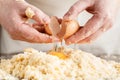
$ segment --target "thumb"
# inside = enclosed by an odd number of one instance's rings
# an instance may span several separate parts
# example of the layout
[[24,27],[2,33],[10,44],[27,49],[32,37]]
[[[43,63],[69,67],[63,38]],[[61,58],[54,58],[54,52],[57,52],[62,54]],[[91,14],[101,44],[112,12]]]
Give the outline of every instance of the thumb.
[[76,18],[79,14],[80,13],[84,10],[92,5],[92,1],[90,0],[78,0],[68,11],[64,16],[63,18],[66,19],[72,19]]

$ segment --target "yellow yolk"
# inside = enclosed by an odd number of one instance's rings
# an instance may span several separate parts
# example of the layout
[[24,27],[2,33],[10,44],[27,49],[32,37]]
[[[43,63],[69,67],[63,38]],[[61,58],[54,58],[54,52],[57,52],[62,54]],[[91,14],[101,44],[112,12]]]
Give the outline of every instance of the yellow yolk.
[[48,53],[54,56],[56,56],[61,59],[66,59],[68,56],[61,52],[58,52],[52,51]]

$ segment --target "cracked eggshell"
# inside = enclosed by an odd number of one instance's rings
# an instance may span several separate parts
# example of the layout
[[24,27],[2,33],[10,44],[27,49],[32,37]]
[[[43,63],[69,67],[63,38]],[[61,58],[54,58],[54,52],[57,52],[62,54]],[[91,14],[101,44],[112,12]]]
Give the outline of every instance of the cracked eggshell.
[[79,25],[77,21],[75,20],[63,20],[61,24],[61,30],[59,34],[58,32],[58,37],[64,39],[68,38],[69,37],[74,34],[74,33],[78,31],[79,27]]

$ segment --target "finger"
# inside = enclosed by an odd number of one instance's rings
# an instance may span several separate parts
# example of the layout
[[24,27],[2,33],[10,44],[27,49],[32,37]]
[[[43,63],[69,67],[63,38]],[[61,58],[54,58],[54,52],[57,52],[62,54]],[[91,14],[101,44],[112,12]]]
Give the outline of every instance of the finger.
[[17,27],[16,28],[15,33],[17,34],[14,34],[14,39],[16,40],[20,40],[29,42],[40,43],[48,43],[52,42],[52,37],[46,34],[41,33],[39,32],[30,25],[32,24],[26,23],[21,19],[19,15],[16,14],[15,16],[16,16],[17,21],[14,21]]
[[100,29],[93,34],[83,40],[82,40],[77,43],[81,44],[86,43],[90,43],[95,40],[102,34],[104,34],[102,33],[108,30],[112,27],[112,23],[108,23],[104,25],[100,28]]
[[37,23],[36,23],[32,25],[33,28],[40,32],[45,33],[45,27],[44,26]]
[[27,4],[27,8],[26,6],[24,10],[23,8],[24,11],[19,13],[24,17],[22,18],[27,18],[28,20],[28,18],[32,19],[41,24],[46,24],[50,22],[50,19],[48,15],[47,15],[39,9],[31,5]]
[[77,42],[82,40],[94,33],[102,26],[103,26],[103,25],[107,20],[103,17],[99,16],[101,15],[96,14],[85,24],[84,28],[80,29],[77,33],[66,40],[67,45],[68,44],[73,43],[77,43]]
[[27,26],[29,25],[23,24],[22,28],[21,29],[21,34],[24,38],[26,40],[30,42],[43,43],[48,43],[52,42],[52,37],[46,34],[40,33],[36,30],[34,28]]
[[35,14],[32,19],[33,19],[38,22],[42,24],[49,23],[50,21],[50,17],[43,12],[39,9],[33,6],[31,7]]
[[[45,23],[49,23],[50,21],[50,19],[48,15],[47,15],[42,11],[36,7],[32,5],[29,4],[29,3],[23,2],[25,3],[21,3],[17,4],[21,6],[17,7],[18,10],[18,8],[21,9],[16,12],[19,12],[20,16],[21,14],[22,16],[26,21],[26,18],[31,18],[39,23],[44,24]],[[28,13],[27,14],[27,12],[28,12]],[[30,13],[29,14],[29,12],[30,12]]]
[[93,1],[87,0],[78,0],[68,11],[64,16],[64,19],[73,19],[77,17],[79,13],[86,9],[88,7],[92,5],[91,1],[92,2]]

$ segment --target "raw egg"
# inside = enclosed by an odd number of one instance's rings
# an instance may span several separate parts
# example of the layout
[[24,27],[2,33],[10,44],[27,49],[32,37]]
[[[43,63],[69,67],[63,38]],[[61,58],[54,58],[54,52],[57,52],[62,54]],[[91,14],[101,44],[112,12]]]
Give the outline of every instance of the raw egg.
[[63,59],[63,60],[68,58],[68,55],[64,54],[66,53],[60,52],[52,51],[48,53],[54,56],[57,56],[58,58]]

